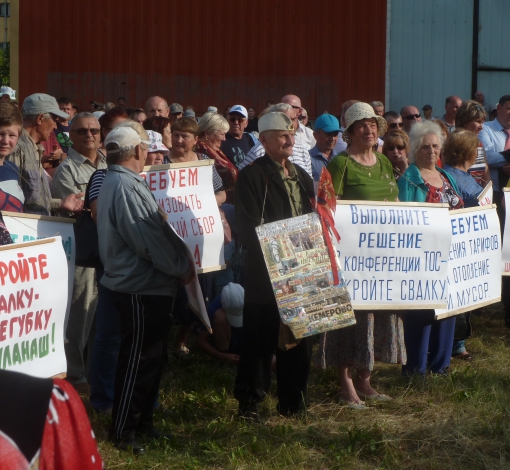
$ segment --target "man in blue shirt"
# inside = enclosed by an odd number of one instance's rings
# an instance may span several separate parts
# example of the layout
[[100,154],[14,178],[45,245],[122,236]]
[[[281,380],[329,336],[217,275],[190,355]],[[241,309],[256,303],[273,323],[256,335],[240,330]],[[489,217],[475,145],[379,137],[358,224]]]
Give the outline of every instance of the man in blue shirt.
[[329,114],[323,114],[317,118],[314,125],[314,131],[313,135],[316,140],[316,145],[309,151],[311,159],[312,171],[313,178],[315,182],[319,181],[320,175],[323,167],[326,167],[329,162],[334,156],[334,148],[338,141],[338,137],[340,130],[339,120],[334,116]]

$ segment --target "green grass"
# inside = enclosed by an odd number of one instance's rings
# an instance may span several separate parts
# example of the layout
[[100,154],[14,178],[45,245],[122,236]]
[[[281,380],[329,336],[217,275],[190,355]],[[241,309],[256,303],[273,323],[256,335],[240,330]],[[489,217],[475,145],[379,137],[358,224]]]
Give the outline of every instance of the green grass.
[[198,352],[191,341],[191,357],[187,359],[172,358],[169,368],[163,377],[160,400],[166,411],[156,413],[156,426],[175,435],[173,441],[149,442],[147,456],[135,457],[119,451],[106,441],[109,420],[90,411],[89,415],[98,440],[99,449],[107,468],[146,469],[328,469],[510,469],[510,331],[504,327],[502,306],[498,304],[473,318],[474,335],[467,342],[468,349],[476,357],[472,364],[452,359],[451,374],[446,377],[428,376],[423,379],[406,379],[401,376],[400,367],[377,363],[372,380],[376,389],[395,398],[392,402],[371,406],[367,411],[353,411],[338,405],[338,382],[335,369],[323,371],[313,368],[309,382],[311,406],[305,420],[282,418],[276,412],[275,382],[272,391],[262,405],[263,425],[251,425],[236,420],[237,403],[232,396],[236,368],[215,361]]

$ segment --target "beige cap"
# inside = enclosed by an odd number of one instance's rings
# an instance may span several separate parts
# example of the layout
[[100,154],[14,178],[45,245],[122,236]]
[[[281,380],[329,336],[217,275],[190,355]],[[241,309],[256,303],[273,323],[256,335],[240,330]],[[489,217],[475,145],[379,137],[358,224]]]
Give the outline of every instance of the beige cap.
[[378,128],[378,132],[379,136],[385,135],[387,128],[387,124],[386,120],[382,117],[375,114],[373,109],[371,105],[367,103],[361,102],[357,102],[350,107],[345,113],[346,130],[355,122],[360,120],[367,119],[375,118],[377,120]]
[[270,112],[261,117],[258,122],[259,134],[261,134],[266,131],[272,130],[281,131],[292,131],[294,130],[292,122],[290,118],[285,114],[281,112]]

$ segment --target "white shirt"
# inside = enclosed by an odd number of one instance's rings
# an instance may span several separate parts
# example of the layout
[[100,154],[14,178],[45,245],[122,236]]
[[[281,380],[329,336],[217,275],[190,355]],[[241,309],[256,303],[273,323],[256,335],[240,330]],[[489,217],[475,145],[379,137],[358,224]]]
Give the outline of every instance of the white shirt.
[[[299,165],[303,169],[312,177],[311,157],[307,149],[300,144],[296,141],[293,148],[293,154],[288,158],[292,163]],[[246,166],[250,164],[258,158],[262,157],[266,153],[263,146],[260,142],[253,147],[252,147],[241,164],[238,169],[241,170]]]
[[304,147],[305,147],[307,151],[311,149],[316,145],[316,141],[313,135],[313,131],[309,128],[300,123],[296,131],[295,136],[296,143],[300,143]]

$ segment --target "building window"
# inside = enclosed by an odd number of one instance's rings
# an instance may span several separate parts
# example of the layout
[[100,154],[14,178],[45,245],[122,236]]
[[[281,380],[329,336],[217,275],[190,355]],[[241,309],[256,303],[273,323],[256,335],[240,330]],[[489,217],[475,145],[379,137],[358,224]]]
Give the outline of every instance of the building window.
[[4,16],[10,17],[10,3],[7,3],[4,2],[0,3],[0,17],[6,17]]
[[8,48],[9,46],[9,42],[0,42],[0,49],[4,50]]

